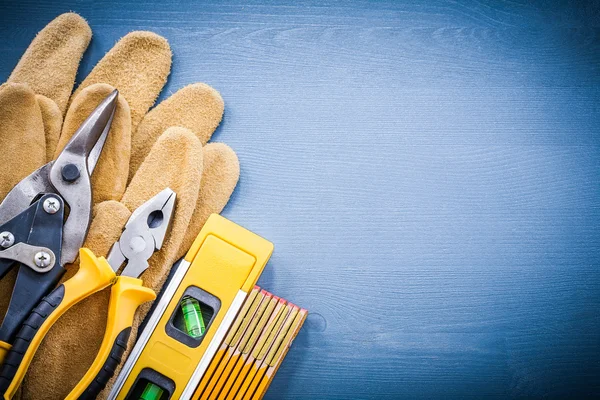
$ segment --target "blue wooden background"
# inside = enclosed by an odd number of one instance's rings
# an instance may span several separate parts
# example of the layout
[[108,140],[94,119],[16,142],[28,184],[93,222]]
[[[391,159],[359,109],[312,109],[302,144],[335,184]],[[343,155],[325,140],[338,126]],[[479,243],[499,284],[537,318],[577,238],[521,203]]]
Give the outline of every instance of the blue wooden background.
[[275,253],[259,284],[312,312],[268,394],[268,399],[526,398],[575,398],[600,396],[600,7],[598,2],[437,0],[385,1],[194,1],[190,0],[102,1],[25,1],[0,4],[0,79],[5,79],[36,32],[59,13],[75,10],[88,19],[95,36],[84,60],[79,80],[117,40],[131,30],[154,30],[169,39],[175,56],[173,72],[162,98],[187,84],[203,80],[218,89],[226,101],[226,116],[215,137],[236,149],[243,169],[240,183],[224,215],[275,242]]

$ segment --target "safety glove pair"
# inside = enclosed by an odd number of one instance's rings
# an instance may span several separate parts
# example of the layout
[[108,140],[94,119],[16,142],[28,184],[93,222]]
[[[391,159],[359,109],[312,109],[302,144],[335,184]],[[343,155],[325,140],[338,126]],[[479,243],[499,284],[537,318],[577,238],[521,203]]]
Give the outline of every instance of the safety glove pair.
[[[151,110],[170,73],[172,56],[168,41],[152,32],[132,32],[121,39],[99,62],[73,93],[74,82],[81,58],[91,39],[91,31],[85,20],[74,13],[62,14],[39,32],[0,91],[0,187],[0,200],[22,179],[58,154],[88,114],[115,88],[119,90],[119,100],[110,132],[92,179],[94,206],[93,219],[84,245],[98,256],[105,256],[119,236],[132,211],[166,187],[176,191],[177,201],[171,229],[161,250],[150,259],[150,267],[143,275],[144,285],[158,292],[164,283],[172,264],[186,252],[209,215],[222,211],[239,179],[239,164],[235,154],[226,144],[207,143],[222,118],[224,106],[219,94],[206,84],[194,84],[183,88]],[[101,343],[107,319],[109,291],[101,291],[71,308],[49,332],[33,360],[18,395],[22,399],[63,399],[83,376],[92,363]],[[16,270],[12,270],[0,283],[0,315],[4,315],[10,298]],[[137,328],[149,310],[151,304],[144,304],[138,311],[132,328],[131,341],[136,337]],[[77,265],[71,265],[62,280],[69,279],[77,270]],[[99,397],[106,397],[107,389]]]

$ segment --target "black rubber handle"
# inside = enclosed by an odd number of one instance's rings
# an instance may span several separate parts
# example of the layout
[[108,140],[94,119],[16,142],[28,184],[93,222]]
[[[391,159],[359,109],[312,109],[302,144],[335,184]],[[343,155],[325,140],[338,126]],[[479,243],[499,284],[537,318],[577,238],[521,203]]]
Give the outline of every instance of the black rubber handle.
[[128,341],[131,333],[131,326],[121,331],[117,336],[108,357],[99,373],[85,391],[79,396],[78,400],[94,400],[106,386],[108,382],[113,376],[120,363],[127,346]]
[[14,342],[5,359],[0,372],[0,392],[3,396],[9,387],[15,376],[19,366],[23,360],[25,354],[38,330],[51,313],[57,308],[64,298],[65,289],[62,284],[41,300],[39,304],[35,307],[25,321],[16,336]]

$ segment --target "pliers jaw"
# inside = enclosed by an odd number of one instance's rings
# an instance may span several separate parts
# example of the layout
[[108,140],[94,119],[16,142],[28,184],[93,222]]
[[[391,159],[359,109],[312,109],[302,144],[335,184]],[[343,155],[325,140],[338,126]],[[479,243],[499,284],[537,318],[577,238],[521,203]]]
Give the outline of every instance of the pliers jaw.
[[109,263],[115,272],[127,261],[126,266],[121,273],[122,276],[139,277],[149,266],[148,261],[155,251],[161,248],[171,224],[176,198],[175,192],[170,189],[166,188],[136,209],[130,217],[120,238],[112,247],[107,258]]

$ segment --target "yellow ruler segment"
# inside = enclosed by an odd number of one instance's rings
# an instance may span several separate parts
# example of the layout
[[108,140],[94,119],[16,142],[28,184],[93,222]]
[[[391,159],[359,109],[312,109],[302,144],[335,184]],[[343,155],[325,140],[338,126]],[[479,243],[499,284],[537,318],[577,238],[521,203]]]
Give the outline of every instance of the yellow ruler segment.
[[257,352],[253,352],[255,353],[254,358],[262,361],[266,357],[267,353],[271,348],[285,321],[289,314],[291,313],[295,306],[289,302],[282,311],[281,315],[279,317],[275,326],[268,336],[264,346]]
[[302,308],[296,316],[293,323],[276,353],[275,356],[266,372],[264,377],[260,383],[254,395],[254,398],[259,400],[263,398],[274,376],[281,365],[293,341],[297,335],[305,320],[308,314],[307,310],[303,309]]
[[270,317],[255,344],[252,350],[252,353],[248,354],[246,360],[227,395],[226,400],[233,400],[247,377],[256,359],[255,353],[256,355],[266,344],[266,340],[275,328],[280,317],[285,310],[285,305],[286,301],[283,299],[279,299]]
[[248,387],[242,399],[253,399],[253,396],[257,388],[260,384],[264,375],[269,367],[269,363],[272,361],[277,350],[281,344],[295,319],[300,309],[291,303],[292,309],[287,316],[280,330],[274,339],[272,345],[257,371],[254,377]]
[[202,395],[200,399],[212,400],[216,400],[218,396],[235,366],[241,354],[241,349],[243,349],[251,336],[260,319],[269,305],[273,295],[267,292],[256,313],[239,341],[221,375],[209,394],[207,389]]
[[243,334],[245,333],[252,320],[254,319],[256,314],[260,312],[260,308],[268,293],[266,290],[261,290],[260,295],[257,299],[256,304],[252,304],[251,309],[252,312],[247,313],[243,318],[240,323],[239,327],[233,336],[228,346],[235,348],[238,346]]
[[271,366],[275,359],[275,356],[281,344],[285,338],[291,327],[300,310],[299,306],[295,306],[285,322],[284,325],[275,340],[274,344],[269,351],[265,359],[266,363]]
[[255,286],[246,299],[240,312],[232,325],[232,327],[225,340],[215,355],[203,377],[195,393],[201,392],[215,373],[220,362],[227,350],[235,334],[240,327],[242,322],[247,314],[255,312],[264,295],[261,291],[260,287]]
[[255,286],[248,296],[243,305],[238,316],[234,321],[227,336],[226,337],[224,342],[227,346],[233,341],[233,337],[240,327],[242,322],[246,315],[250,315],[249,311],[255,300],[260,291],[260,287]]
[[275,308],[279,301],[279,297],[273,296],[251,335],[244,347],[241,349],[241,353],[235,365],[223,387],[219,395],[218,400],[225,400],[230,390],[241,371],[247,359],[248,355],[253,348],[267,323],[270,319]]
[[266,304],[265,299],[267,293],[265,290],[261,290],[253,302],[248,313],[244,316],[243,321],[240,325],[237,331],[231,340],[229,345],[216,370],[212,377],[203,377],[207,379],[207,383],[205,388],[201,391],[197,389],[192,399],[207,399],[218,382],[224,371],[229,361],[238,345],[243,333],[245,332],[250,322],[254,316],[260,309],[262,305]]
[[274,310],[279,302],[279,297],[274,296],[270,301],[266,309],[255,328],[245,346],[241,349],[242,353],[246,354],[250,352],[254,347],[257,342],[260,335],[261,335],[264,328],[272,317]]
[[279,333],[283,325],[283,324],[294,307],[294,304],[288,304],[281,314],[273,330],[269,335],[265,344],[256,357],[256,362],[252,366],[247,376],[239,390],[235,398],[239,400],[243,399],[245,394],[250,386],[263,362],[264,358],[274,342],[275,338]]

